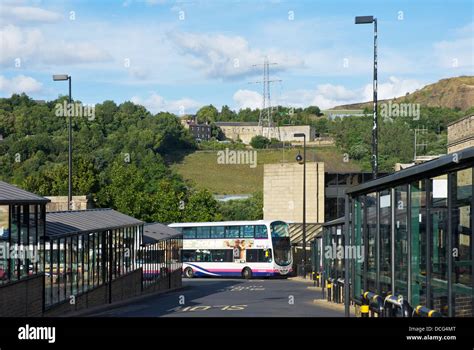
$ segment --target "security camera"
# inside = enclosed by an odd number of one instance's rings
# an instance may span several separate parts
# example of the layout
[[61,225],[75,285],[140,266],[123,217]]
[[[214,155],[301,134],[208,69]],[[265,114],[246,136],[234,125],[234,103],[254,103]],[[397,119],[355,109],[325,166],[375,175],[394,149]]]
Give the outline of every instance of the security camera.
[[296,161],[301,164],[303,163],[303,156],[302,158],[301,154],[298,153],[297,157],[296,155]]

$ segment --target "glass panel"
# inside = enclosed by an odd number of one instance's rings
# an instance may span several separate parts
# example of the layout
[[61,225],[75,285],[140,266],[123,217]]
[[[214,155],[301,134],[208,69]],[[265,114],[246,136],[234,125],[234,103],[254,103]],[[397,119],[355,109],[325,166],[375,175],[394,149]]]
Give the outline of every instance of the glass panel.
[[29,228],[28,241],[29,243],[27,252],[29,253],[27,265],[28,267],[28,275],[32,275],[36,273],[39,265],[38,263],[39,257],[39,252],[37,249],[37,242],[38,244],[37,234],[36,205],[29,205],[29,220],[28,224]]
[[[362,213],[363,215],[363,202],[365,198],[363,195],[355,199],[354,206],[354,244],[357,249],[363,249],[364,245],[363,226]],[[360,295],[364,292],[363,287],[363,273],[364,267],[363,267],[365,259],[355,259],[354,262],[355,266],[355,270],[353,294],[354,298],[360,300]]]
[[452,247],[457,250],[457,254],[453,258],[453,276],[454,314],[456,317],[473,316],[474,301],[473,286],[474,283],[472,266],[473,262],[472,217],[473,173],[473,168],[468,168],[455,173],[452,189],[453,200],[452,207],[453,229],[453,240]]
[[380,250],[379,254],[380,258],[380,292],[384,295],[392,291],[391,274],[391,190],[385,190],[380,192],[379,204],[380,226]]
[[208,227],[197,227],[197,231],[196,236],[197,239],[209,239],[210,237],[210,228]]
[[338,218],[337,209],[338,205],[337,198],[328,198],[328,196],[325,200],[325,221],[329,221],[334,220]]
[[245,225],[247,226],[243,226],[242,231],[243,238],[254,238],[254,226],[252,225]]
[[377,202],[375,193],[371,193],[366,195],[367,235],[367,246],[368,244],[367,253],[367,288],[369,291],[376,292],[376,232],[377,228],[376,215],[376,208]]
[[395,188],[395,243],[394,241],[395,248],[395,294],[402,295],[406,298],[408,297],[408,234],[407,230],[408,216],[407,204],[408,194],[408,185],[404,185]]
[[426,188],[425,181],[424,180],[411,183],[411,268],[411,277],[412,299],[410,303],[414,307],[421,305],[426,305],[426,298],[427,294],[426,285],[426,230],[427,215],[426,208]]
[[218,226],[216,227],[211,227],[211,238],[216,239],[218,239],[225,238],[224,233],[224,227],[222,226]]
[[239,238],[240,232],[240,226],[226,226],[225,231],[225,237],[228,238]]
[[190,227],[185,227],[187,228],[183,228],[183,238],[186,239],[195,239],[196,237],[196,228]]
[[255,238],[266,239],[268,238],[267,227],[264,225],[257,225],[255,228]]
[[430,218],[431,220],[431,237],[430,241],[431,253],[431,301],[432,305],[430,307],[440,311],[444,315],[448,316],[448,302],[447,293],[448,289],[447,282],[448,281],[447,274],[448,270],[447,265],[447,237],[448,221],[447,202],[448,192],[447,175],[443,175],[430,180],[432,185]]
[[[16,205],[12,205],[12,213],[11,232],[10,253],[14,248],[15,250],[18,243],[19,243],[20,221],[20,206]],[[19,259],[11,258],[10,261],[10,280],[17,280],[19,275]]]
[[10,234],[9,229],[9,206],[0,206],[0,284],[5,283],[8,279],[8,264],[9,238]]

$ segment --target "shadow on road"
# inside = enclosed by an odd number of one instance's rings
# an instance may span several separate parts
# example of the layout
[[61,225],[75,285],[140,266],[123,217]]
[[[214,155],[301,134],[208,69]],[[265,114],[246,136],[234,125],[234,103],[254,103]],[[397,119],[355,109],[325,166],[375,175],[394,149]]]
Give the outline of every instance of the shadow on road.
[[144,299],[99,313],[92,316],[107,317],[160,317],[175,313],[181,309],[201,305],[201,302],[194,301],[214,294],[223,292],[241,284],[245,284],[247,280],[234,280],[204,279],[200,279],[191,280],[183,279],[183,286],[180,290],[158,295],[152,295]]

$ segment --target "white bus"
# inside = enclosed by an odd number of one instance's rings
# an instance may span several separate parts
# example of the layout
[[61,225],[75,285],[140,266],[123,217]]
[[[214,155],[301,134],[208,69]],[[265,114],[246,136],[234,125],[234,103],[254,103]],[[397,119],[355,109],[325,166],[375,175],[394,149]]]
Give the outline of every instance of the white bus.
[[212,276],[217,277],[240,276],[246,278],[272,276],[287,276],[292,270],[292,257],[288,225],[282,221],[259,220],[255,221],[206,222],[200,223],[177,223],[168,225],[183,233],[183,248],[181,255],[184,276],[190,278],[197,276]]

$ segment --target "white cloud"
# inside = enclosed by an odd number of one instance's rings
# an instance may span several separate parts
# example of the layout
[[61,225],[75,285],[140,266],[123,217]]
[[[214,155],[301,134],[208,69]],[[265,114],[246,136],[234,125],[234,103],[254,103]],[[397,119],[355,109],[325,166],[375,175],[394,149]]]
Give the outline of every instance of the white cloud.
[[[378,84],[377,93],[378,91],[378,99],[391,99],[397,97],[403,96],[407,93],[411,93],[418,89],[423,87],[425,84],[413,79],[400,79],[396,77],[391,76],[387,82],[382,83]],[[372,84],[367,84],[364,89],[363,93],[363,97],[361,102],[369,101],[373,99],[373,89]]]
[[22,75],[19,75],[10,79],[7,78],[0,74],[0,90],[8,95],[15,93],[32,93],[40,91],[42,87],[42,83],[39,82],[33,78]]
[[[311,105],[315,105],[323,109],[328,109],[340,105],[371,101],[373,97],[372,84],[368,84],[358,88],[350,89],[342,85],[324,84],[320,84],[314,89],[301,89],[291,90],[286,92],[280,96],[272,98],[272,105],[277,105],[299,107],[304,108]],[[418,81],[410,79],[402,79],[392,76],[389,80],[378,85],[378,97],[380,100],[403,96],[408,92],[410,93],[424,86],[424,84]],[[232,96],[238,108],[261,108],[262,95],[254,91],[246,90],[239,90]]]
[[35,22],[40,23],[42,22],[49,23],[58,21],[62,19],[62,15],[56,12],[51,11],[36,7],[26,6],[16,6],[5,4],[3,4],[0,13],[0,21],[3,23],[14,23],[23,22],[28,23]]
[[103,49],[90,43],[84,42],[72,42],[47,40],[40,29],[36,28],[35,29],[23,28],[10,24],[0,29],[0,38],[2,54],[0,57],[0,64],[5,65],[13,65],[15,59],[19,58],[23,62],[35,63],[58,64],[70,64],[96,62],[104,62],[111,59],[110,55]]
[[272,72],[285,70],[291,67],[300,67],[304,65],[304,61],[296,56],[287,54],[274,49],[264,51],[256,49],[251,49],[246,39],[240,36],[230,36],[219,34],[214,35],[206,34],[184,33],[174,33],[170,35],[170,39],[176,46],[182,54],[189,56],[189,64],[203,71],[206,77],[210,78],[227,79],[239,78],[250,75],[260,74],[262,68],[253,65],[263,63],[264,56],[267,56],[271,62],[278,62],[277,66],[272,67]]
[[189,98],[183,98],[175,100],[167,100],[159,94],[152,92],[148,97],[144,98],[137,96],[133,96],[130,100],[134,103],[139,104],[144,106],[153,113],[164,112],[168,112],[173,113],[178,115],[194,113],[197,109],[204,104]]
[[433,56],[441,68],[451,69],[462,68],[467,68],[471,73],[474,68],[474,62],[473,58],[474,54],[474,42],[472,38],[474,37],[474,21],[464,26],[455,30],[454,38],[451,40],[445,40],[434,43],[433,48]]
[[233,99],[236,104],[235,108],[236,110],[241,109],[249,108],[254,109],[262,107],[262,96],[260,93],[253,91],[240,89],[233,94]]

